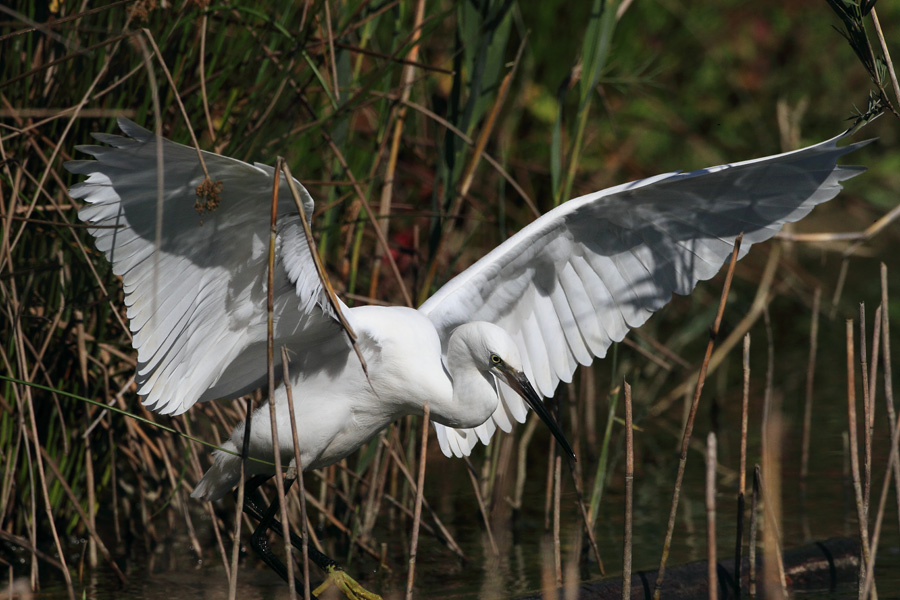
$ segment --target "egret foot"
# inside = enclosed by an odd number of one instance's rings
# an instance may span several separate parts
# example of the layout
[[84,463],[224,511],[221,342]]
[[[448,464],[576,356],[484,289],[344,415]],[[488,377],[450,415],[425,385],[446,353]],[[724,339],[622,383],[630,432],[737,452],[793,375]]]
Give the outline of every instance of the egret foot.
[[[262,509],[262,502],[259,496],[259,487],[271,477],[261,475],[252,478],[246,482],[243,511],[258,521],[259,525],[251,536],[251,545],[262,560],[286,581],[289,581],[288,569],[282,561],[271,551],[266,533],[270,530],[281,536],[284,531],[281,524],[275,517],[279,507],[278,498],[274,499],[266,509]],[[367,590],[351,577],[333,560],[310,546],[307,549],[309,557],[326,575],[326,581],[312,593],[317,597],[333,585],[351,600],[382,600],[382,597]],[[291,545],[299,551],[303,552],[303,539],[292,531],[289,531]],[[289,490],[294,481],[289,479],[285,483],[285,493]],[[302,582],[295,578],[296,589],[302,589]]]
[[318,598],[319,596],[333,585],[337,588],[350,600],[382,600],[381,596],[365,589],[349,575],[338,566],[330,566],[325,569],[327,576],[326,580],[318,587],[312,591],[312,595]]

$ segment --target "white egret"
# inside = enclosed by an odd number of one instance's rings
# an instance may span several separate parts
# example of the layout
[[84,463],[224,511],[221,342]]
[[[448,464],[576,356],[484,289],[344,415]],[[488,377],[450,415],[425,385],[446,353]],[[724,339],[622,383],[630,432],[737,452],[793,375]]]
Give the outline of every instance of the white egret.
[[[290,349],[292,385],[303,470],[323,467],[342,459],[402,415],[421,414],[426,401],[445,455],[468,455],[478,441],[487,444],[497,428],[508,431],[534,408],[569,454],[571,450],[540,397],[552,395],[560,381],[568,382],[579,364],[588,365],[669,301],[673,293],[688,295],[698,282],[712,277],[730,255],[736,235],[744,234],[740,255],[840,192],[840,182],[865,170],[836,164],[838,158],[866,143],[836,146],[848,133],[797,151],[685,173],[669,173],[589,194],[568,202],[540,217],[443,286],[417,310],[403,307],[339,307],[358,335],[358,345],[368,366],[368,379],[327,300],[292,202],[279,202],[275,291],[275,344]],[[108,145],[79,147],[97,160],[67,162],[69,171],[89,176],[69,192],[86,203],[79,214],[123,281],[134,346],[138,353],[137,384],[144,403],[162,414],[179,415],[198,402],[240,396],[262,386],[266,379],[266,271],[273,168],[202,152],[211,179],[223,182],[218,205],[201,216],[195,210],[195,189],[206,178],[195,149],[165,140],[123,118],[118,123],[127,137],[99,133],[94,137]],[[240,457],[217,451],[214,464],[196,487],[195,498],[218,499],[238,485]],[[271,461],[273,453],[268,405],[252,415],[249,455]],[[284,386],[274,396],[282,460],[293,458],[293,442]],[[224,447],[237,452],[244,436],[241,423]],[[248,462],[248,476],[274,474],[260,463]],[[298,181],[307,216],[313,214],[313,200]]]

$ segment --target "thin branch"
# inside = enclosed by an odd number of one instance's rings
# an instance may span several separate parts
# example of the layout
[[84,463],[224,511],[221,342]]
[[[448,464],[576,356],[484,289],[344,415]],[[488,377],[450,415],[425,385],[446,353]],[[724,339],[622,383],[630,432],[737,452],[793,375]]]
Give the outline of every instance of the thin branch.
[[307,215],[298,191],[294,183],[294,179],[286,162],[282,160],[280,164],[280,169],[284,174],[293,199],[299,214],[309,252],[313,260],[317,274],[325,292],[330,306],[340,324],[346,333],[367,378],[368,374],[367,364],[357,343],[357,335],[343,313],[340,301],[337,297],[317,250]]
[[423,412],[421,446],[414,515],[411,539],[411,545],[406,593],[406,600],[412,600],[418,544],[419,533],[423,500],[425,472],[426,468],[430,410],[427,402],[425,402]]
[[[284,160],[278,156],[274,173],[270,220],[270,226],[267,273],[267,367],[268,401],[275,472],[276,488],[283,529],[283,539],[286,556],[287,577],[289,588],[289,597],[293,600],[296,596],[296,587],[294,573],[294,563],[291,557],[291,540],[281,460],[281,450],[278,439],[278,426],[276,414],[275,395],[274,319],[274,284],[279,187],[281,172]],[[250,421],[250,415],[246,421]]]

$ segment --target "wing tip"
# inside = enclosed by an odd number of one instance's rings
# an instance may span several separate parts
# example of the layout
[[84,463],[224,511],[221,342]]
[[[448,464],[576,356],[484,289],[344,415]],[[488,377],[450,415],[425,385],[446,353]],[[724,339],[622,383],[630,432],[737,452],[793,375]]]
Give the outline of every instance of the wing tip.
[[121,131],[131,138],[142,142],[152,138],[154,134],[149,130],[139,125],[133,121],[125,117],[117,117],[117,124]]

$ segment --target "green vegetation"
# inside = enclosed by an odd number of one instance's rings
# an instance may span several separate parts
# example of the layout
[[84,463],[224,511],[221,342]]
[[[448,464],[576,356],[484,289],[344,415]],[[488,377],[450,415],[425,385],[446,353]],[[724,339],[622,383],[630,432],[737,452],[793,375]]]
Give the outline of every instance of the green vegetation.
[[[201,147],[241,159],[272,164],[282,155],[316,200],[317,245],[337,289],[349,303],[415,303],[535,217],[570,197],[669,170],[696,168],[775,153],[836,135],[870,102],[871,74],[880,77],[885,100],[897,106],[886,67],[876,58],[867,66],[850,2],[842,23],[825,2],[645,1],[632,3],[455,2],[414,2],[353,0],[273,3],[188,1],[159,8],[154,0],[123,0],[85,10],[76,2],[22,2],[19,11],[0,7],[0,376],[0,525],[5,543],[0,558],[14,564],[14,576],[58,580],[62,572],[78,577],[81,563],[107,565],[103,555],[122,556],[133,538],[148,548],[185,529],[194,552],[215,562],[229,554],[232,513],[188,500],[188,494],[208,464],[207,449],[184,436],[219,442],[243,416],[243,402],[198,405],[184,418],[161,418],[141,408],[133,390],[134,365],[120,284],[81,226],[65,189],[77,180],[61,167],[94,132],[116,132],[115,117],[126,117],[188,145],[193,130]],[[635,384],[637,424],[648,425],[647,414],[678,424],[677,389],[698,366],[721,284],[712,283],[651,321],[646,334],[671,350],[654,363],[627,346],[557,394],[586,459],[574,471],[594,516],[607,483],[619,485],[622,467],[620,423],[601,433],[623,377]],[[380,541],[407,538],[406,511],[415,495],[402,471],[415,472],[419,426],[409,417],[344,464],[306,478],[313,526],[330,526],[330,553],[374,569],[384,555],[394,570],[383,585],[400,590],[405,583],[405,546],[393,543],[382,555]],[[877,260],[898,237],[894,226],[855,248],[845,294],[831,307],[847,242],[792,246],[785,259],[768,244],[739,265],[727,320],[734,326],[748,313],[768,259],[783,261],[772,286],[770,309],[788,345],[778,360],[795,358],[785,389],[794,394],[802,385],[813,290],[823,288],[823,312],[853,316],[860,297],[870,298],[870,316],[878,302]],[[899,123],[889,114],[863,131],[881,141],[852,156],[871,172],[848,183],[846,193],[798,226],[803,231],[861,231],[895,207],[900,189]],[[547,440],[526,444],[534,430],[522,426],[473,458],[472,472],[496,535],[524,506],[516,480],[520,463],[544,486]],[[440,463],[456,475],[430,483],[425,495],[440,520],[479,511],[475,499],[437,501],[467,476],[462,461]],[[715,384],[729,400],[740,397],[738,349]],[[898,5],[884,3],[880,20],[886,31],[900,31]],[[618,552],[618,537],[593,523],[605,556]],[[432,552],[451,557],[454,543],[444,532]],[[658,352],[645,337],[630,336],[643,352]],[[869,15],[864,16],[876,57],[881,55]],[[890,315],[898,323],[900,292],[894,292]],[[97,401],[134,414],[140,421],[99,407]],[[841,365],[843,348],[836,344],[828,354]],[[386,249],[375,236],[376,223],[390,243]],[[764,339],[761,318],[753,333]],[[427,513],[430,530],[441,526]]]

